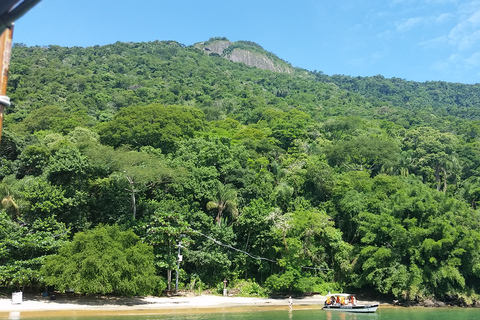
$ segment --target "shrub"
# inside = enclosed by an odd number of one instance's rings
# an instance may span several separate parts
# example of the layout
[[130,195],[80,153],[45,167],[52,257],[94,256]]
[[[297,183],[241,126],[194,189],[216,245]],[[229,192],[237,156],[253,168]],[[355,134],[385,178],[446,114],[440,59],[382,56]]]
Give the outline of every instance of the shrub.
[[245,281],[241,281],[235,284],[235,289],[239,290],[238,296],[247,297],[255,296],[256,297],[267,297],[268,295],[268,291],[260,286],[259,284],[249,279]]

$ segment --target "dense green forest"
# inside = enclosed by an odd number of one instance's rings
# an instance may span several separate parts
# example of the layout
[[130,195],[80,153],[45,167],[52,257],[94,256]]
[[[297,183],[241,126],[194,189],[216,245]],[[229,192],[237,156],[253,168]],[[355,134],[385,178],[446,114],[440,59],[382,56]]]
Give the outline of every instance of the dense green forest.
[[142,43],[126,43],[89,47],[28,47],[17,43],[13,48],[8,89],[13,105],[6,110],[0,153],[0,287],[41,290],[48,285],[60,290],[128,295],[159,294],[175,281],[178,245],[181,241],[180,289],[198,290],[223,288],[223,279],[246,295],[262,295],[279,292],[320,292],[348,290],[408,301],[420,301],[429,298],[467,304],[480,300],[477,292],[480,285],[480,213],[476,203],[480,195],[480,93],[478,86],[437,82],[422,83],[377,77],[357,78],[297,69],[291,75],[258,69],[170,41]]

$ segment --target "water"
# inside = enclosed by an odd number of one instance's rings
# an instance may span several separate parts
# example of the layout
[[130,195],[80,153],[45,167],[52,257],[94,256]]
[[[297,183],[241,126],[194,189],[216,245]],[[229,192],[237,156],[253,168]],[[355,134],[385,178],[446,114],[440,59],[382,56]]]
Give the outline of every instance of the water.
[[[461,320],[465,319],[472,320],[480,320],[480,309],[466,308],[398,308],[387,307],[385,308],[379,308],[376,313],[370,314],[360,314],[322,311],[321,309],[285,310],[263,310],[260,308],[254,308],[240,312],[236,311],[230,312],[228,308],[214,312],[199,309],[197,313],[188,313],[188,310],[171,310],[168,312],[177,312],[170,314],[158,314],[154,310],[144,311],[131,311],[130,314],[122,314],[118,312],[109,312],[95,311],[85,316],[85,312],[73,311],[49,312],[18,312],[2,313],[0,310],[0,319],[19,320],[27,319],[32,320],[38,319],[71,320],[187,320],[255,320],[259,319],[270,320],[309,320],[313,319],[318,320]],[[158,312],[164,312],[167,310],[158,310]]]

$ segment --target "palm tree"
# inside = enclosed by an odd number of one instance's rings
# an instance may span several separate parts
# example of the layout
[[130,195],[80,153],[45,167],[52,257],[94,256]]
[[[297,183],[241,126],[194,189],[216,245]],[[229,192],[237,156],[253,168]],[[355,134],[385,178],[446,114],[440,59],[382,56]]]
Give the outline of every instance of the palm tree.
[[399,172],[401,176],[408,177],[413,166],[415,159],[413,158],[411,150],[407,151],[403,151],[400,156],[399,158],[398,167],[398,172]]
[[234,219],[238,216],[237,201],[237,195],[235,190],[231,184],[224,185],[217,181],[217,187],[215,196],[215,200],[209,201],[206,206],[207,210],[211,210],[216,209],[217,213],[215,220],[220,227],[221,224],[222,217],[224,212],[229,212]]

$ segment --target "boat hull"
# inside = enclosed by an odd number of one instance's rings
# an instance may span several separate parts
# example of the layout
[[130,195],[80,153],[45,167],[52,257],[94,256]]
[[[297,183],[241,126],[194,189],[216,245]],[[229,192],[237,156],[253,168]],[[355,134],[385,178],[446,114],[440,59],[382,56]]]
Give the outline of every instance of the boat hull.
[[343,312],[360,313],[375,313],[378,307],[378,304],[373,304],[371,305],[365,305],[347,306],[333,305],[329,305],[323,306],[322,310],[329,311],[339,311]]

